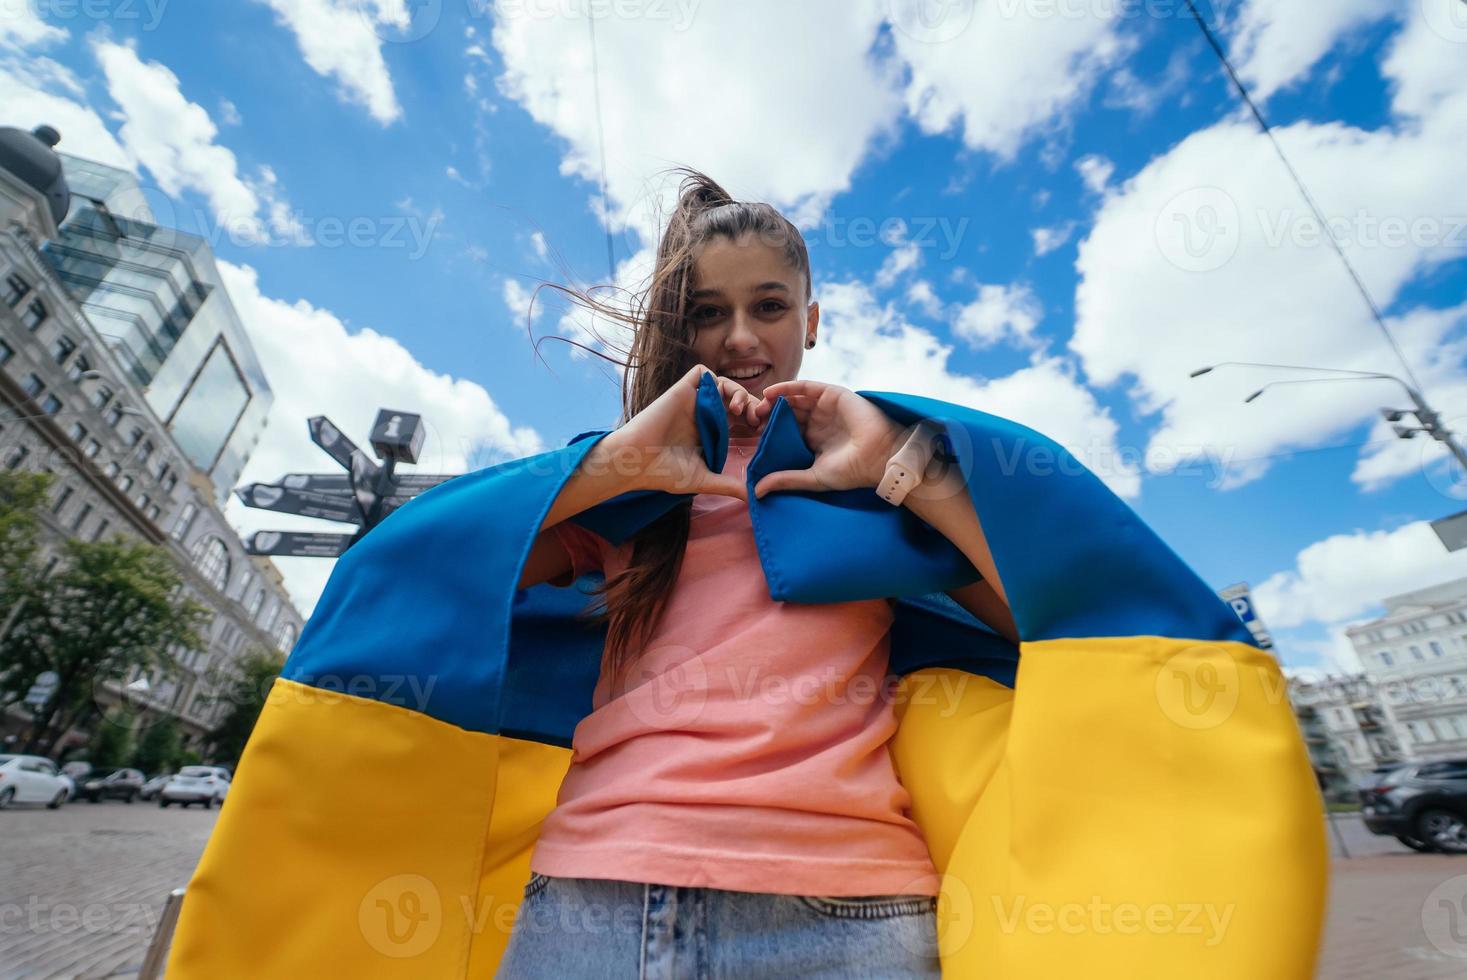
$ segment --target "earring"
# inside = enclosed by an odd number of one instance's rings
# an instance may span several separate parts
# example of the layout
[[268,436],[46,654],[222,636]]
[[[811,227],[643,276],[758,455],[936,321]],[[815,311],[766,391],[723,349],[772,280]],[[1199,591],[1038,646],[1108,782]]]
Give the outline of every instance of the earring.
[[812,349],[815,345],[815,338],[811,338],[807,340],[805,345],[806,349]]

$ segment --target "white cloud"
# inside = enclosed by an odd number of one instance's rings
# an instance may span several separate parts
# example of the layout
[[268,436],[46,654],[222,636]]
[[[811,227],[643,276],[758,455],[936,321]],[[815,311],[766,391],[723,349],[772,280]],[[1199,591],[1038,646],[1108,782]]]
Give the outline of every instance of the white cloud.
[[1087,190],[1095,194],[1103,194],[1107,188],[1115,169],[1114,163],[1103,156],[1096,154],[1089,154],[1075,162],[1075,168]]
[[1357,531],[1330,536],[1299,551],[1294,568],[1276,573],[1252,590],[1261,617],[1270,628],[1284,629],[1312,622],[1328,625],[1359,618],[1380,606],[1384,598],[1422,588],[1467,575],[1467,552],[1448,552],[1426,521],[1407,524],[1393,530]]
[[1007,376],[980,381],[948,368],[953,348],[930,331],[911,325],[890,305],[881,305],[866,284],[846,282],[819,284],[822,313],[819,345],[804,354],[801,376],[861,390],[916,392],[925,396],[972,407],[1020,422],[1064,445],[1121,496],[1134,498],[1140,491],[1140,475],[1117,446],[1118,425],[1076,377],[1074,369],[1062,358],[1033,354],[1029,365]]
[[[1226,482],[1231,487],[1261,476],[1271,463],[1263,456],[1339,439],[1400,396],[1384,384],[1314,384],[1279,388],[1253,404],[1242,404],[1245,394],[1287,374],[1233,369],[1189,381],[1191,369],[1231,359],[1398,372],[1400,367],[1267,141],[1250,123],[1225,122],[1192,134],[1103,198],[1092,232],[1079,246],[1075,333],[1071,343],[1093,384],[1109,385],[1127,377],[1131,396],[1143,413],[1162,413],[1152,444],[1178,458],[1205,450],[1238,458]],[[1467,76],[1460,71],[1462,49],[1416,18],[1393,40],[1382,69],[1393,84],[1394,123],[1377,130],[1301,122],[1275,131],[1306,180],[1378,304],[1388,309],[1407,283],[1438,264],[1461,258],[1467,191],[1457,174],[1467,149]],[[1390,319],[1393,331],[1440,412],[1449,417],[1467,415],[1459,348],[1442,343],[1461,318],[1459,311],[1409,310]],[[1363,484],[1408,471],[1395,447],[1356,473]]]
[[1030,344],[1033,340],[1034,330],[1043,315],[1042,305],[1029,286],[1022,284],[979,284],[976,299],[958,310],[952,326],[954,334],[978,348],[984,348],[1009,338],[1020,344]]
[[1031,235],[1033,242],[1036,256],[1042,257],[1064,246],[1070,240],[1076,227],[1076,222],[1070,221],[1058,226],[1036,228],[1031,230]]
[[63,137],[58,149],[72,154],[129,170],[136,167],[135,158],[118,142],[96,110],[64,94],[69,92],[81,98],[81,88],[67,69],[49,59],[7,60],[0,64],[0,90],[5,93],[3,111],[6,124],[28,129],[44,124],[53,126]]
[[903,242],[891,251],[877,272],[876,281],[879,286],[890,287],[901,277],[914,270],[921,264],[922,258],[920,246],[915,242]]
[[930,282],[924,278],[913,281],[908,288],[906,296],[907,301],[918,308],[927,316],[933,318],[939,317],[943,314],[944,306]]
[[147,168],[163,192],[173,198],[191,190],[206,197],[215,220],[235,241],[266,241],[271,231],[299,240],[301,230],[292,218],[272,170],[263,167],[253,182],[242,178],[235,153],[217,142],[218,130],[208,112],[182,95],[179,78],[161,62],[142,62],[133,46],[97,39],[92,47],[105,75],[109,94],[120,109],[122,121],[119,134],[130,156]]
[[1280,89],[1298,81],[1341,40],[1362,27],[1400,11],[1408,5],[1400,0],[1332,0],[1328,4],[1311,5],[1285,0],[1249,0],[1239,12],[1232,34],[1232,51],[1241,76],[1257,100],[1265,100]]
[[[513,425],[483,386],[433,371],[417,361],[398,341],[368,328],[353,332],[335,315],[304,300],[289,302],[263,294],[254,268],[218,262],[229,295],[244,322],[276,396],[263,437],[246,466],[240,482],[273,482],[288,472],[329,472],[334,466],[310,440],[304,419],[325,413],[361,446],[367,448],[366,431],[381,406],[422,413],[429,432],[417,471],[459,473],[544,450],[543,441],[531,427]],[[276,559],[299,606],[309,615],[333,564],[322,559]],[[262,529],[329,530],[337,525],[247,508],[232,497],[226,514],[243,536]]]
[[[924,0],[892,0],[891,8],[896,26],[892,33],[898,53],[911,66],[906,95],[908,110],[925,132],[936,133],[959,127],[965,145],[1007,159],[1013,156],[1026,139],[1049,128],[1075,108],[1092,89],[1100,74],[1127,52],[1117,33],[1117,19],[1069,5],[984,3],[933,5]],[[943,15],[933,20],[934,7]]]
[[395,121],[403,115],[382,51],[383,31],[403,28],[412,18],[401,0],[261,0],[274,10],[281,24],[293,32],[306,62],[317,74],[337,80],[345,100],[363,106],[376,121],[385,125]]
[[48,24],[37,13],[34,5],[28,0],[5,0],[0,6],[0,47],[19,48],[31,48],[44,46],[64,40],[69,35],[66,31]]
[[[870,55],[885,7],[873,0],[852,0],[835,17],[827,5],[750,0],[737,4],[702,4],[686,22],[654,17],[600,17],[596,25],[612,226],[635,225],[640,236],[633,248],[656,236],[656,214],[664,215],[675,181],[650,182],[650,174],[678,164],[701,168],[739,198],[766,200],[806,219],[816,217],[830,197],[848,188],[854,171],[875,142],[890,133],[901,109],[893,68]],[[585,22],[580,16],[497,16],[491,39],[504,67],[498,88],[566,142],[561,172],[597,184],[600,170],[590,53]],[[717,52],[717,71],[697,68],[692,52]],[[750,23],[779,24],[777,31],[749,30]]]

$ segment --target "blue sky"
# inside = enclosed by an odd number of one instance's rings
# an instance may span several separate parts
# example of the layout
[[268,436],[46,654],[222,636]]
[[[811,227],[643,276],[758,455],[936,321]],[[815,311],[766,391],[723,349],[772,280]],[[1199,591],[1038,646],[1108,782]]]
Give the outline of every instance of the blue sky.
[[[1353,666],[1341,628],[1378,614],[1380,598],[1467,574],[1467,557],[1445,553],[1425,522],[1465,507],[1436,447],[1393,439],[1376,412],[1401,396],[1381,382],[1283,386],[1246,405],[1244,395],[1288,373],[1228,369],[1191,381],[1191,368],[1232,359],[1404,373],[1266,142],[1248,120],[1180,0],[869,0],[794,3],[760,0],[266,0],[215,5],[136,0],[16,0],[0,8],[0,125],[55,124],[68,151],[135,169],[155,210],[214,241],[234,298],[276,388],[277,404],[246,481],[327,465],[306,437],[304,417],[325,412],[361,441],[378,405],[423,412],[433,426],[423,468],[455,472],[564,443],[574,433],[616,421],[616,375],[550,340],[536,362],[526,332],[526,298],[539,281],[608,282],[607,228],[625,287],[645,273],[656,210],[675,188],[664,167],[698,165],[742,197],[777,203],[806,231],[824,314],[821,345],[806,358],[804,376],[866,389],[918,391],[1016,418],[1071,446],[1216,588],[1248,580],[1289,667]],[[1350,0],[1321,8],[1272,0],[1202,5],[1381,308],[1430,400],[1466,432],[1467,196],[1455,165],[1467,150],[1467,5],[1460,0]],[[309,611],[330,564],[296,558],[280,562],[295,595]],[[547,290],[537,307],[535,334],[586,335]],[[602,199],[588,16],[596,33],[609,194]],[[239,527],[329,527],[232,508]]]

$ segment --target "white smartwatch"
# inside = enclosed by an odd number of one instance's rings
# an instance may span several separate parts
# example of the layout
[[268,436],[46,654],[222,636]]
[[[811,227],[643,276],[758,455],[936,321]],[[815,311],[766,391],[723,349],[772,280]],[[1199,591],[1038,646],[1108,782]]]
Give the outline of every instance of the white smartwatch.
[[922,482],[925,471],[934,454],[936,430],[925,422],[919,422],[912,434],[903,445],[889,460],[883,477],[876,489],[876,493],[884,500],[894,506],[901,505],[908,493]]

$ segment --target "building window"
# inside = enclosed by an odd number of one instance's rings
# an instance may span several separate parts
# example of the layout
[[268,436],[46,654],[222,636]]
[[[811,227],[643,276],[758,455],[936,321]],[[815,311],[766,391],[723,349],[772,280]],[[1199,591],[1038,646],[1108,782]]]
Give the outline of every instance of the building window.
[[119,403],[114,405],[106,415],[105,420],[108,426],[115,429],[121,420],[123,413],[123,406]]
[[99,386],[94,392],[91,398],[92,405],[99,411],[103,410],[111,399],[113,395],[112,390],[105,386]]
[[93,542],[100,540],[107,530],[110,524],[110,520],[103,518],[91,537]]
[[251,620],[255,621],[257,618],[264,599],[265,591],[263,587],[256,590],[250,601],[248,608],[248,614]]
[[1414,740],[1419,743],[1427,743],[1435,740],[1431,727],[1424,722],[1416,721],[1408,722],[1408,728]]
[[1425,660],[1419,647],[1413,645],[1409,647],[1412,657],[1417,661]]
[[65,335],[58,335],[52,345],[50,353],[57,364],[64,364],[69,357],[76,351],[77,347],[76,343]]
[[99,454],[101,447],[100,442],[94,438],[89,438],[86,443],[84,454],[88,459],[94,459]]
[[119,464],[115,461],[109,461],[104,469],[104,474],[110,479],[115,479],[120,471]]
[[277,598],[272,601],[270,609],[265,621],[261,624],[261,628],[268,632],[272,630],[279,616],[281,609],[281,601]]
[[1381,662],[1386,666],[1393,666],[1394,660],[1390,651],[1381,651],[1379,655]]
[[74,443],[81,444],[87,436],[87,429],[79,422],[73,424],[69,431],[69,436]]
[[38,375],[31,373],[27,377],[23,385],[23,388],[28,397],[33,399],[38,398],[40,394],[44,389],[44,384]]
[[156,523],[161,513],[160,508],[156,505],[147,506],[145,513],[149,520]]
[[128,446],[137,446],[142,439],[144,434],[143,429],[139,427],[134,427],[128,435]]
[[1443,656],[1443,652],[1439,642],[1432,640],[1434,641],[1429,641],[1429,647],[1432,653],[1435,657],[1439,657]]
[[150,441],[145,441],[138,449],[134,457],[136,462],[140,465],[145,465],[154,451],[154,444]]
[[85,355],[80,355],[73,359],[67,374],[70,380],[74,383],[80,383],[83,379],[83,375],[91,370],[90,362]]
[[282,652],[289,653],[295,642],[297,633],[296,628],[293,623],[287,622],[282,625],[277,634],[277,645]]
[[69,486],[63,486],[52,508],[53,514],[59,514],[73,494],[73,488]]
[[14,447],[6,458],[5,467],[8,470],[14,470],[19,468],[29,454],[29,448],[23,445]]
[[59,398],[53,394],[48,396],[42,404],[42,411],[49,415],[54,415],[62,411],[63,405]]
[[200,539],[193,548],[192,556],[198,570],[203,577],[222,593],[229,580],[231,570],[228,550],[222,540],[216,536],[210,535]]
[[45,305],[39,298],[29,304],[25,313],[21,318],[27,329],[34,332],[44,323],[48,315]]
[[178,482],[178,478],[176,473],[170,473],[164,483],[165,492],[171,495],[176,487]]
[[134,500],[135,505],[141,510],[146,510],[146,509],[150,503],[150,497],[145,493],[139,493]]
[[123,493],[126,493],[130,491],[134,483],[134,478],[130,475],[124,475],[118,484]]
[[0,341],[0,365],[6,364],[13,358],[14,354],[13,348],[3,341]]
[[76,516],[71,525],[73,530],[79,531],[86,520],[92,512],[93,508],[91,504],[84,504]]
[[197,506],[192,502],[187,502],[184,507],[172,531],[172,537],[177,540],[182,540],[187,533],[197,513]]
[[5,300],[8,307],[15,308],[24,297],[31,289],[29,282],[19,275],[13,273],[6,277],[5,286]]

